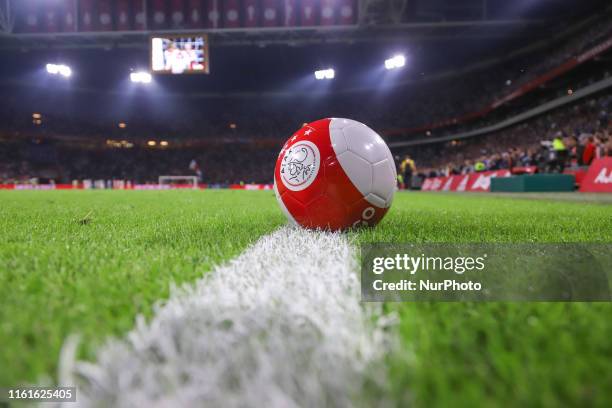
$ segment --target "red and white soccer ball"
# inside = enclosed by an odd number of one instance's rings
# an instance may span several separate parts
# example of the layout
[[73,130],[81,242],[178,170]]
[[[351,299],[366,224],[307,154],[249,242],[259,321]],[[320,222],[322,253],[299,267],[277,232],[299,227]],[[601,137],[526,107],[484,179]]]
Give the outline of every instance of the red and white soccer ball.
[[289,220],[306,228],[339,230],[362,226],[374,226],[384,217],[392,202],[396,186],[396,169],[392,154],[383,139],[375,132],[364,124],[350,119],[328,118],[307,124],[293,135],[284,145],[277,159],[274,177],[274,187],[277,199],[283,211]]

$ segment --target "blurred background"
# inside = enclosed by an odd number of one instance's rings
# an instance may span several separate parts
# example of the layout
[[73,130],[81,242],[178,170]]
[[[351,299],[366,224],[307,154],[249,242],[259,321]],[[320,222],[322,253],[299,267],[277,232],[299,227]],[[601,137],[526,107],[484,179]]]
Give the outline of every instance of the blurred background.
[[119,188],[176,183],[191,186],[192,177],[201,187],[272,183],[275,160],[284,141],[305,123],[325,117],[348,117],[365,123],[383,136],[396,156],[400,189],[471,189],[478,179],[460,177],[480,174],[504,177],[521,174],[571,174],[577,189],[595,162],[604,171],[598,187],[608,192],[612,185],[612,126],[609,121],[612,98],[612,8],[609,1],[529,0],[225,0],[0,0],[0,185],[7,189],[34,186]]

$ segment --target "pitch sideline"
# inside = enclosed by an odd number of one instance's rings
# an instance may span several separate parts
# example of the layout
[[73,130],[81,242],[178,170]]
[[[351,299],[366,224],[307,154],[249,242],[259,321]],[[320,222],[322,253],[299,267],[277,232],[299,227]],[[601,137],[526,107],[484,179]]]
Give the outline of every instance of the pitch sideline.
[[272,407],[311,406],[352,406],[362,393],[365,384],[374,384],[384,376],[382,361],[389,339],[379,305],[361,304],[355,249],[343,234],[306,231],[298,228],[284,227],[261,238],[236,258],[216,268],[194,284],[174,289],[169,299],[156,307],[150,322],[139,317],[135,328],[122,340],[111,340],[99,351],[96,363],[74,361],[74,344],[67,342],[60,363],[60,383],[67,385],[78,384],[78,405],[129,406],[268,406]]

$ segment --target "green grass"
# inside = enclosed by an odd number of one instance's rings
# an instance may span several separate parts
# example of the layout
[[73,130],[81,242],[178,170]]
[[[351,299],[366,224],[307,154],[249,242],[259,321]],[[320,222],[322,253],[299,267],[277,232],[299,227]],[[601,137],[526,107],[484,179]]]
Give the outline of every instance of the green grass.
[[168,295],[170,282],[180,283],[194,280],[203,275],[212,265],[236,255],[262,234],[269,233],[284,222],[284,218],[274,204],[273,193],[225,191],[130,192],[112,191],[35,191],[31,192],[0,192],[0,380],[0,386],[37,381],[41,375],[55,375],[59,351],[68,333],[80,333],[83,346],[82,355],[90,358],[96,346],[108,335],[119,335],[131,328],[138,313],[149,314],[155,301]]
[[[67,334],[78,332],[82,337],[82,356],[89,357],[107,335],[120,335],[132,327],[135,314],[149,315],[154,302],[168,295],[169,283],[194,281],[221,260],[231,258],[261,235],[272,231],[284,222],[272,192],[207,191],[143,192],[0,192],[0,387],[53,377],[60,348]],[[424,406],[593,406],[612,405],[612,308],[611,304],[475,303],[400,303],[385,305],[399,315],[400,352],[389,357],[389,392],[396,401]],[[569,202],[535,201],[452,194],[403,194],[399,194],[389,215],[378,228],[350,234],[359,242],[612,242],[612,206]]]
[[[420,407],[529,406],[612,406],[612,303],[395,303],[386,307],[399,315],[400,352],[389,357],[390,391],[399,405],[413,404]],[[387,219],[377,229],[361,232],[355,237],[361,242],[612,242],[612,205],[522,200],[480,196],[432,193],[428,194],[399,194]]]

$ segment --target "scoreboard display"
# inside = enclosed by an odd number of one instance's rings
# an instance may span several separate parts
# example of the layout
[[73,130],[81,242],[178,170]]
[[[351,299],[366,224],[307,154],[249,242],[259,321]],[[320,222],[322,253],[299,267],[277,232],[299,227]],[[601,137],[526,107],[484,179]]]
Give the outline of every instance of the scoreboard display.
[[159,74],[173,74],[177,75],[181,74],[202,73],[209,74],[209,46],[207,34],[197,35],[190,34],[186,35],[167,35],[151,36],[151,72]]

